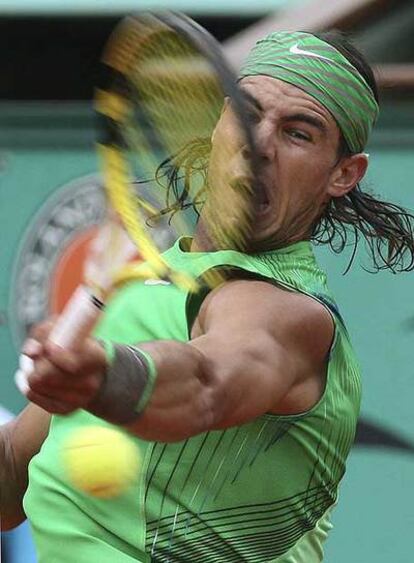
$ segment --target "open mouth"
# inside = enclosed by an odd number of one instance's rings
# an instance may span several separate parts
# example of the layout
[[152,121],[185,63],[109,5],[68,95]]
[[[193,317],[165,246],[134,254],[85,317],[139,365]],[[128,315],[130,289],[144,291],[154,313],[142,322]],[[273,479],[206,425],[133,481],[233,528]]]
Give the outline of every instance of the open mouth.
[[254,200],[257,211],[262,212],[266,211],[268,208],[270,203],[266,188],[263,182],[257,181],[254,186]]
[[255,215],[267,212],[270,207],[270,199],[268,195],[268,190],[264,182],[260,180],[255,180],[252,184],[251,180],[244,178],[238,178],[232,180],[230,183],[231,188],[238,194],[243,194],[243,196],[248,198],[249,206],[250,204]]

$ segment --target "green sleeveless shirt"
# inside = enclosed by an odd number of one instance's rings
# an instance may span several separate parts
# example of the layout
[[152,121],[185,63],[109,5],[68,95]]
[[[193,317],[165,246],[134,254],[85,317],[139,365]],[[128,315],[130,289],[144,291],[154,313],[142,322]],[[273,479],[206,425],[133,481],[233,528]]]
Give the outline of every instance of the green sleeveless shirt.
[[[124,563],[133,562],[226,563],[317,563],[323,559],[322,545],[331,526],[329,516],[338,496],[338,487],[345,470],[345,462],[354,438],[360,403],[360,385],[359,370],[345,327],[326,285],[325,275],[316,264],[310,244],[302,242],[281,250],[250,256],[232,251],[205,253],[185,252],[180,241],[164,256],[178,267],[199,274],[211,267],[229,266],[307,294],[324,304],[331,312],[335,321],[335,338],[330,351],[326,385],[322,398],[310,411],[291,416],[264,415],[246,424],[221,431],[212,431],[172,444],[147,442],[134,437],[142,453],[143,464],[133,486],[124,494],[112,500],[101,500],[87,496],[71,488],[66,480],[59,452],[61,440],[76,427],[91,424],[109,425],[81,409],[69,416],[53,416],[48,437],[38,455],[31,461],[29,469],[30,481],[24,504],[34,532],[40,563]],[[100,337],[124,343],[135,343],[157,339],[188,340],[188,315],[194,315],[194,301],[188,301],[184,292],[160,280],[132,281],[120,289],[109,304],[97,332]]]

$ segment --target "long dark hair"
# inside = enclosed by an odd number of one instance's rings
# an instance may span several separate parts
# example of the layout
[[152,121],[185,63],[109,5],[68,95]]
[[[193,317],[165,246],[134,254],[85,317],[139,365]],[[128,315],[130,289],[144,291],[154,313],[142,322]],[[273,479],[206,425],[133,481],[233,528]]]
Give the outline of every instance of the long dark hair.
[[[388,269],[395,273],[414,269],[414,214],[403,207],[380,199],[373,194],[363,190],[359,184],[343,197],[331,198],[322,215],[314,225],[310,239],[318,244],[329,244],[335,253],[340,253],[352,243],[353,249],[347,272],[352,264],[361,238],[365,240],[372,259],[374,272]],[[206,177],[210,147],[210,139],[198,139],[181,153],[161,163],[157,175],[157,181],[166,181],[167,197],[169,202],[162,213],[174,213],[193,204],[189,200],[191,178],[194,172],[199,172],[204,167]],[[378,89],[373,71],[364,57],[348,39],[345,35],[337,31],[314,33],[317,37],[333,46],[344,55],[361,74],[370,86],[377,101],[379,101]],[[342,134],[338,152],[338,160],[353,155]],[[200,191],[197,199],[202,199],[204,189]]]
[[[322,216],[314,227],[312,238],[315,242],[322,244],[329,244],[336,253],[341,253],[351,240],[354,248],[348,269],[352,263],[361,237],[365,240],[373,262],[374,271],[389,269],[393,272],[414,270],[414,215],[406,209],[398,205],[381,200],[373,194],[363,190],[359,184],[345,196],[331,199]],[[333,46],[344,55],[366,80],[378,103],[379,99],[378,89],[373,71],[363,56],[342,32],[335,31],[314,33],[317,37]],[[341,134],[338,159],[353,155]]]

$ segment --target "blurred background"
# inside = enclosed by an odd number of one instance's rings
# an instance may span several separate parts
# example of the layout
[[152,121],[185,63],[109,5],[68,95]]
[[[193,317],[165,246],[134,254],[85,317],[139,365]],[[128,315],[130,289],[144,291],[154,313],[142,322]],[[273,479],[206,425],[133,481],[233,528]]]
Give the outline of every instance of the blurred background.
[[[0,0],[0,404],[13,416],[25,405],[12,382],[19,348],[28,327],[51,312],[59,310],[78,279],[85,246],[102,214],[102,193],[94,147],[93,115],[91,101],[99,54],[112,28],[124,14],[139,9],[167,8],[186,12],[223,43],[229,59],[236,68],[255,40],[273,29],[319,30],[335,28],[346,31],[374,66],[380,88],[382,113],[369,147],[370,168],[364,187],[414,211],[414,0],[211,0],[142,0],[138,2],[126,0]],[[334,514],[334,529],[326,547],[326,563],[406,563],[412,560],[412,531],[414,527],[414,361],[414,274],[367,273],[368,260],[362,247],[350,272],[343,276],[352,250],[339,257],[322,248],[316,250],[328,274],[363,366],[364,390],[362,412],[356,441],[341,492],[340,503]],[[3,563],[30,563],[35,560],[26,526],[3,536]]]

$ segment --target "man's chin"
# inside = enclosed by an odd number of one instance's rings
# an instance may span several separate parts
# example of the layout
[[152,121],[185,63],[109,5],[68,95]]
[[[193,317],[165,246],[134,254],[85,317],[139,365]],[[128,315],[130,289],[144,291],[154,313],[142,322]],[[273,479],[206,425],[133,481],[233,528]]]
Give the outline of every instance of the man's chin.
[[[271,215],[271,209],[264,211],[261,219],[257,219],[257,226],[261,225],[263,228],[253,230],[252,235],[251,244],[249,245],[251,249],[250,252],[255,252],[255,253],[281,249],[290,244],[290,236],[284,228],[276,228],[274,222],[274,216]],[[266,229],[264,218],[269,216],[269,224],[271,218],[272,220]]]

